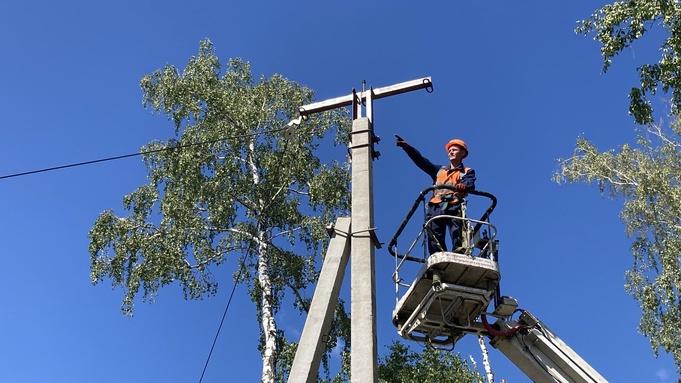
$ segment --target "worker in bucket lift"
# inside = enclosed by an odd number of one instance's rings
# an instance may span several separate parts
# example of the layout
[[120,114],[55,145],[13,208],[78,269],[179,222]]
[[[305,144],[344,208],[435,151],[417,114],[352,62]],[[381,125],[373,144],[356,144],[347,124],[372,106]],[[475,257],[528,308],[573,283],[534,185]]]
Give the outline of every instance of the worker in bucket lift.
[[[465,197],[467,189],[475,189],[476,174],[474,170],[463,165],[463,159],[467,157],[468,151],[466,144],[460,139],[453,139],[445,145],[449,160],[449,166],[436,165],[421,155],[419,151],[410,145],[396,134],[396,145],[402,148],[416,165],[431,177],[435,185],[450,185],[455,187],[456,191],[449,189],[434,189],[432,198],[428,201],[426,211],[426,221],[435,216],[442,215],[461,216],[461,199]],[[447,227],[452,239],[452,248],[455,253],[461,246],[461,228],[463,223],[460,219],[441,218],[432,221],[429,227],[431,233],[427,235],[427,243],[429,254],[441,251],[447,251],[445,241]]]

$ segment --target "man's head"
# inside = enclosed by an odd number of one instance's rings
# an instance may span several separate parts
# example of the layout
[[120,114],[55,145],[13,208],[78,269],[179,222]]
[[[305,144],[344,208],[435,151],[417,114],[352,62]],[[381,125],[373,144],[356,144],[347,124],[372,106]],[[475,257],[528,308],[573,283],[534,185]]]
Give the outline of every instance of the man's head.
[[451,161],[452,155],[456,155],[460,160],[467,157],[468,154],[468,150],[465,142],[460,139],[454,139],[446,143],[445,148],[448,153]]

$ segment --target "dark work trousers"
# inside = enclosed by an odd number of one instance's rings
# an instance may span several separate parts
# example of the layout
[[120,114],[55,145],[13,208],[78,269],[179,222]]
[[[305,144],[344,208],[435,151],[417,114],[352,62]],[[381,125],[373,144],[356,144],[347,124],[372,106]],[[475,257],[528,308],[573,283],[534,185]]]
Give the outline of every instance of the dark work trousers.
[[[463,223],[460,219],[442,218],[432,221],[429,226],[430,233],[426,232],[429,255],[441,251],[447,251],[445,240],[447,227],[449,229],[449,233],[452,240],[452,249],[455,250],[461,246],[461,227]],[[440,204],[428,202],[426,212],[426,221],[435,216],[440,215],[450,215],[460,217],[461,213],[460,204],[449,205],[442,209]]]

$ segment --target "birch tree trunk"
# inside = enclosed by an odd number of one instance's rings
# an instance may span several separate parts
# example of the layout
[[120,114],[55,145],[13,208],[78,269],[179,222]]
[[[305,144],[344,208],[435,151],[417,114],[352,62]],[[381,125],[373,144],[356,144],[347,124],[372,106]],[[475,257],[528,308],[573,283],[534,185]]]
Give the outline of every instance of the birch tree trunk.
[[488,383],[494,383],[494,374],[491,368],[487,347],[486,346],[484,337],[482,335],[478,335],[478,341],[481,349],[483,361],[483,365],[486,373]]
[[261,236],[258,247],[258,279],[262,293],[261,300],[262,309],[261,312],[261,323],[264,336],[264,346],[262,354],[263,365],[261,383],[275,383],[275,370],[277,355],[277,328],[274,316],[272,302],[273,295],[271,279],[270,278],[269,259],[267,249],[264,239],[265,233],[261,232]]

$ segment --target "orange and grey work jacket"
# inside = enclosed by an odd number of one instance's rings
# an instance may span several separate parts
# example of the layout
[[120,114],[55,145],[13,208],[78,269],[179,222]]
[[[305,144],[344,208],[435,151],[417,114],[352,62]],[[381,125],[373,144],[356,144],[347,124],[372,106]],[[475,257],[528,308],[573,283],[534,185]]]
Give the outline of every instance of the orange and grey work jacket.
[[[435,186],[445,185],[452,186],[462,182],[463,176],[471,170],[471,168],[463,167],[462,165],[453,169],[449,168],[443,167],[438,171],[435,182]],[[462,193],[458,191],[447,188],[437,188],[433,190],[433,195],[429,202],[438,204],[443,202],[448,204],[455,205],[461,203],[460,199],[466,197],[467,193]]]
[[[476,175],[474,169],[465,167],[461,164],[452,170],[449,166],[436,165],[421,155],[420,152],[411,146],[407,146],[403,148],[406,153],[414,163],[418,167],[430,176],[435,185],[440,184],[448,184],[455,185],[458,183],[463,183],[470,189],[475,189]],[[450,189],[441,189],[443,193],[437,196],[438,190],[435,190],[434,195],[430,202],[440,204],[440,208],[444,209],[448,206],[454,206],[459,203],[458,198],[464,197]],[[444,201],[448,203],[442,203],[445,198],[445,193],[453,193],[458,200]]]

